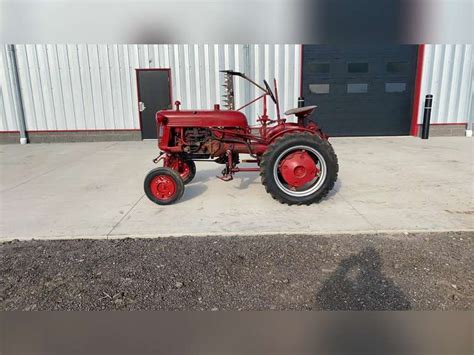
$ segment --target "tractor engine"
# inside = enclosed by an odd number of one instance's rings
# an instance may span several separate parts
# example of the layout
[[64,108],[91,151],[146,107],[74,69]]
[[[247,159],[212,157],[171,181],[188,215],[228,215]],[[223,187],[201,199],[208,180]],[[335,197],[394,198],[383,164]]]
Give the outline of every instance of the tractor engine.
[[210,140],[211,134],[210,130],[207,128],[194,127],[192,128],[184,128],[183,134],[184,138],[184,144],[183,151],[189,154],[198,153],[205,153],[203,150],[204,145]]
[[237,111],[221,111],[218,105],[215,105],[214,110],[188,111],[179,109],[179,102],[176,110],[163,110],[158,112],[156,116],[157,129],[159,140],[159,148],[168,153],[186,153],[190,159],[206,159],[210,157],[218,157],[226,153],[225,141],[229,138],[221,130],[231,130],[234,136],[240,134],[248,134],[250,131],[245,115]]
[[[196,159],[205,159],[219,157],[226,154],[226,144],[224,143],[226,140],[226,136],[219,133],[213,133],[210,128],[191,127],[193,128],[183,128],[183,140],[180,141],[179,137],[176,137],[176,143],[178,144],[181,142],[183,152],[187,154],[187,156]],[[220,137],[218,137],[213,134],[216,134]]]

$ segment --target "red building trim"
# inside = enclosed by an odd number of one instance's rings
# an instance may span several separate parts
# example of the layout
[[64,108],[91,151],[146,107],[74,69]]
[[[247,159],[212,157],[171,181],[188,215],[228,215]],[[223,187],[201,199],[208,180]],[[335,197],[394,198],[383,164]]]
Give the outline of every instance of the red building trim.
[[[430,123],[430,126],[466,126],[467,124],[467,122],[463,122],[465,123]],[[422,124],[417,125],[420,126],[422,126]]]
[[422,75],[424,55],[425,45],[421,43],[418,47],[417,63],[416,72],[415,85],[414,92],[413,107],[411,124],[410,135],[414,136],[418,136],[418,114],[420,105],[421,95],[421,89]]
[[50,133],[59,132],[102,132],[121,131],[138,131],[141,129],[75,129],[73,130],[27,130],[28,133],[45,133],[52,132]]

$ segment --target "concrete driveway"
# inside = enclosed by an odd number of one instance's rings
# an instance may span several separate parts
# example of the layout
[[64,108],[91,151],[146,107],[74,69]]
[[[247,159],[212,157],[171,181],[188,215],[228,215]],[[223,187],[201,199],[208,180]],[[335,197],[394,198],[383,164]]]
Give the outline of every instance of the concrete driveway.
[[309,206],[288,206],[279,204],[266,193],[257,174],[249,173],[237,175],[233,181],[227,183],[214,178],[223,167],[213,163],[199,163],[196,179],[188,186],[181,201],[175,205],[162,207],[152,203],[143,194],[143,180],[146,172],[156,166],[150,160],[157,155],[156,141],[14,145],[0,146],[1,199],[0,214],[0,233],[3,240],[11,239],[88,237],[105,237],[232,234],[301,233],[308,234],[350,232],[474,230],[473,181],[473,139],[463,137],[438,137],[425,141],[411,137],[385,137],[380,138],[344,138],[330,139],[339,158],[340,172],[336,187],[322,203]]

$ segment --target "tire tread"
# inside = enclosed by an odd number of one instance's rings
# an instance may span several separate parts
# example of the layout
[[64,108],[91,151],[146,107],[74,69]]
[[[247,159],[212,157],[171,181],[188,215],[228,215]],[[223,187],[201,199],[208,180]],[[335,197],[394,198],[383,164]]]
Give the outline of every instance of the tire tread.
[[[179,173],[174,170],[170,168],[164,167],[160,167],[150,170],[145,178],[144,183],[144,190],[147,197],[153,202],[159,205],[168,205],[172,204],[181,199],[184,193],[184,183]],[[167,174],[171,176],[175,181],[177,185],[178,192],[177,196],[173,199],[169,201],[160,201],[155,198],[149,189],[149,185],[150,181],[154,176],[158,175],[158,173]]]
[[[290,133],[277,138],[274,142],[269,145],[267,149],[262,155],[260,163],[260,173],[261,181],[265,188],[266,192],[270,194],[273,198],[283,204],[292,205],[309,205],[313,203],[317,203],[324,199],[333,188],[337,179],[339,169],[338,160],[333,148],[329,142],[321,138],[317,135],[306,132],[299,132],[297,133]],[[327,163],[327,168],[329,169],[331,165],[335,170],[334,177],[332,177],[328,184],[313,198],[305,201],[290,201],[283,196],[282,196],[269,185],[266,169],[277,149],[281,146],[285,144],[289,145],[294,142],[295,145],[301,144],[301,141],[309,138],[317,140],[319,145],[327,152],[329,160]]]

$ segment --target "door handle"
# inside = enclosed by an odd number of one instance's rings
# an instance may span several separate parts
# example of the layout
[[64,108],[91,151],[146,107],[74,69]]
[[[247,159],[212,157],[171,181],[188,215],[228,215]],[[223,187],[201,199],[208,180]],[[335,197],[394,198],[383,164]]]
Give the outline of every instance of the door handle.
[[146,109],[146,107],[144,103],[140,101],[139,104],[139,111],[142,112]]

